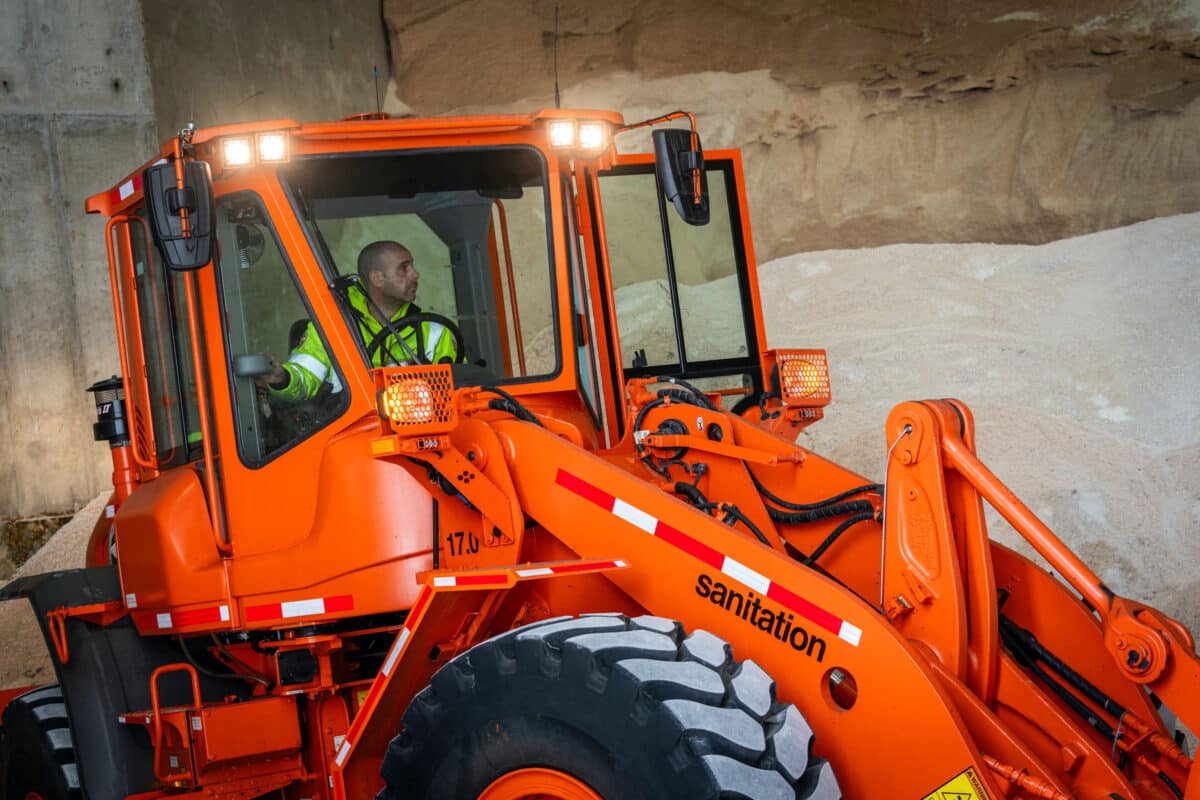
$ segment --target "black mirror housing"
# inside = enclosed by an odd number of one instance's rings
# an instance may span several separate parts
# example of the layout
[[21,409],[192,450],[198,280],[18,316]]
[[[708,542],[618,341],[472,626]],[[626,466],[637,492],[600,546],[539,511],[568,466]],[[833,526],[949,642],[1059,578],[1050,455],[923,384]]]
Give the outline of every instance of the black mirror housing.
[[[686,129],[669,129],[655,130],[652,135],[654,144],[656,171],[666,198],[671,201],[680,217],[689,224],[698,226],[708,224],[710,218],[707,179],[704,169],[703,151],[696,136],[696,149],[692,149],[693,131]],[[699,170],[699,195],[694,177],[695,170]]]
[[[211,261],[212,251],[214,209],[209,166],[206,162],[189,161],[184,164],[184,189],[176,188],[175,165],[171,162],[150,166],[143,173],[143,187],[150,224],[155,243],[165,262],[172,270],[183,271],[199,269]],[[182,232],[181,213],[187,211],[189,234],[185,237]]]

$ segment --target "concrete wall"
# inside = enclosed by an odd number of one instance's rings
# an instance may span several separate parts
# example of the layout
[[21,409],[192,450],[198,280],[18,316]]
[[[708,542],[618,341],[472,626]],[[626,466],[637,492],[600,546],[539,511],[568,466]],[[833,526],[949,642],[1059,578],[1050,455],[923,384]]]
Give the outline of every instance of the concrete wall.
[[379,0],[210,0],[206,2],[172,3],[147,0],[143,4],[146,51],[155,90],[155,108],[160,138],[167,139],[191,119],[199,126],[248,121],[285,118],[300,121],[339,119],[348,115],[376,110],[373,69],[378,66],[380,95],[386,90],[390,66]]
[[76,508],[87,502],[109,479],[108,455],[104,446],[93,442],[91,429],[94,413],[85,386],[117,371],[102,219],[84,215],[84,198],[111,185],[150,152],[154,141],[151,86],[143,49],[140,9],[136,0],[5,0],[0,23],[0,443],[0,516]]
[[85,387],[118,371],[102,220],[84,214],[85,197],[113,186],[191,118],[203,125],[271,118],[330,119],[376,109],[372,68],[379,67],[381,93],[386,87],[390,67],[378,0],[238,2],[227,0],[182,4],[125,0],[0,0],[0,443],[0,518],[78,508],[110,484],[110,467],[106,447],[92,441],[93,411]]

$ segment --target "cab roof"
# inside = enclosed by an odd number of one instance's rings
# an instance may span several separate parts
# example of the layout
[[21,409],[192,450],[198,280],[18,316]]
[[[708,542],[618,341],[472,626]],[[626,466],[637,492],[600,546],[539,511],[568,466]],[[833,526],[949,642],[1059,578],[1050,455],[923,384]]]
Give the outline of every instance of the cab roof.
[[[532,113],[493,115],[430,117],[391,117],[384,113],[370,113],[354,115],[338,121],[301,123],[288,119],[280,119],[196,128],[191,137],[192,145],[201,146],[224,136],[286,131],[294,138],[311,141],[328,140],[345,140],[386,136],[425,135],[439,133],[457,135],[492,133],[531,129],[549,119],[563,118],[605,121],[619,128],[624,125],[624,118],[619,112],[583,109],[543,109]],[[175,140],[173,136],[165,142],[158,153],[109,189],[90,196],[85,205],[87,212],[110,216],[142,191],[142,172],[151,165],[163,162],[174,154]]]

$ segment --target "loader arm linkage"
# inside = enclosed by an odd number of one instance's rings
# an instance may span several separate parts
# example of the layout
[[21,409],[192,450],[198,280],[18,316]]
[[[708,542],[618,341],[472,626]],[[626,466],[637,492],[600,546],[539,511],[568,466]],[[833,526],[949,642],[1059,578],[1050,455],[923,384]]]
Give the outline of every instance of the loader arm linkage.
[[[881,607],[898,627],[931,647],[931,659],[968,685],[986,706],[1005,705],[998,688],[1013,671],[999,638],[1023,667],[1048,662],[1060,676],[1050,688],[1081,716],[1095,715],[1102,721],[1094,726],[1114,739],[1110,744],[1189,800],[1200,797],[1200,772],[1179,748],[1149,710],[1139,711],[1136,704],[1117,701],[1053,655],[1071,653],[1068,646],[1044,648],[1035,636],[1004,615],[1007,587],[999,584],[999,562],[1013,560],[988,544],[982,523],[980,499],[985,500],[1047,561],[1054,573],[1079,594],[1086,613],[1078,618],[1096,628],[1110,662],[1099,671],[1149,689],[1192,731],[1200,727],[1200,663],[1191,634],[1179,623],[1157,610],[1113,593],[974,453],[973,421],[969,410],[958,400],[901,403],[888,417],[887,440],[894,445],[889,455],[885,513],[885,564]],[[943,537],[945,552],[936,552],[937,538]],[[1136,700],[1146,693],[1126,692]],[[1047,610],[1044,619],[1060,619]],[[950,512],[940,521],[937,510]]]

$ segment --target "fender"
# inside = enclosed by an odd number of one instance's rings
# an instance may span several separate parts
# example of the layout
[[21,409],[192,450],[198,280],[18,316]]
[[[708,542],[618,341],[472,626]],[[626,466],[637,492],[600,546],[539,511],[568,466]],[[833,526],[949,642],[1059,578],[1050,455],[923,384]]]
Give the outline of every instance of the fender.
[[[65,634],[69,650],[68,662],[52,658],[65,700],[79,765],[81,783],[89,800],[122,800],[129,795],[157,788],[153,768],[153,749],[144,735],[118,722],[120,712],[150,707],[149,676],[157,667],[183,660],[180,652],[164,637],[140,637],[128,614],[104,628],[71,616],[65,619]],[[123,600],[116,566],[103,566],[24,577],[0,589],[0,600],[29,599],[52,656],[55,651],[47,615],[54,610]],[[185,677],[176,674],[160,682],[164,705],[186,703],[191,694]],[[246,692],[244,683],[209,679],[202,682],[203,694],[213,699]]]

